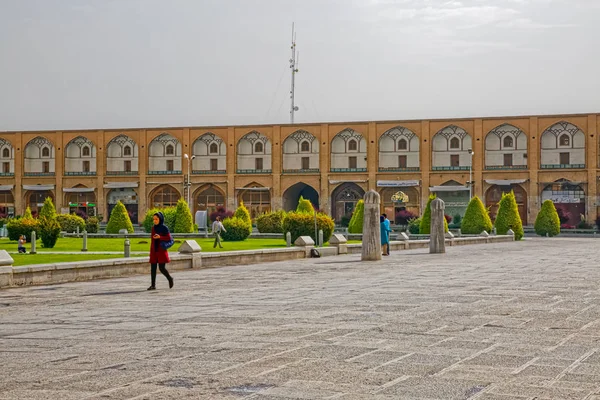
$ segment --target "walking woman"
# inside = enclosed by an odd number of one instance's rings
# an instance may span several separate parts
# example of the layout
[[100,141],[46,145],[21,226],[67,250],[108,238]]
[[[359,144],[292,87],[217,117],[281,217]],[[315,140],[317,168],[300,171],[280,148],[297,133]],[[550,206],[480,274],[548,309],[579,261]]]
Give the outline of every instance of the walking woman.
[[385,221],[384,215],[380,216],[380,226],[381,242],[383,255],[385,256],[389,255],[389,234],[391,230],[388,226]]
[[155,290],[156,281],[157,265],[162,274],[166,277],[169,283],[169,288],[172,288],[174,283],[172,278],[167,270],[165,266],[170,260],[167,248],[169,248],[162,243],[168,243],[172,241],[168,227],[164,223],[164,216],[162,212],[158,212],[153,215],[153,225],[151,233],[150,261],[151,267],[151,286],[146,290]]

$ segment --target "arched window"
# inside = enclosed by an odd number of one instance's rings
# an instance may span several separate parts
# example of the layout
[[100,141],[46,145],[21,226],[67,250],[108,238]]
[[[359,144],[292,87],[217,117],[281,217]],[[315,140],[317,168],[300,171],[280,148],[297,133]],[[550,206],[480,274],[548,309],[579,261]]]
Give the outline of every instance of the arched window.
[[304,152],[309,152],[310,150],[310,145],[308,141],[303,141],[301,144],[301,151]]
[[152,200],[153,206],[159,208],[175,206],[181,195],[173,188],[170,186],[166,185],[160,187],[153,193]]
[[355,140],[350,140],[348,143],[348,150],[351,151],[356,151],[358,146],[357,145],[357,141]]
[[3,158],[10,158],[10,150],[8,148],[4,148],[2,154]]
[[132,148],[129,146],[125,146],[123,150],[123,155],[126,156],[131,156],[132,154]]
[[89,158],[90,154],[90,150],[89,146],[84,146],[82,149],[82,156],[88,156]]
[[569,146],[570,144],[570,139],[568,135],[567,134],[563,134],[560,138],[559,140],[560,146]]
[[398,143],[398,149],[401,150],[407,150],[408,146],[407,140],[405,139],[400,139]]
[[50,157],[50,149],[48,147],[44,147],[42,150],[42,157]]
[[255,149],[255,153],[262,153],[264,151],[264,147],[262,142],[258,141],[259,142],[256,142],[254,147]]
[[512,148],[514,144],[513,138],[510,136],[505,136],[503,140],[503,146],[506,148]]
[[459,149],[460,147],[460,142],[458,138],[457,137],[453,137],[450,141],[450,149]]
[[217,143],[214,143],[214,142],[210,144],[209,152],[212,154],[217,154],[218,152],[218,147]]
[[170,144],[166,146],[166,155],[174,155],[174,146]]

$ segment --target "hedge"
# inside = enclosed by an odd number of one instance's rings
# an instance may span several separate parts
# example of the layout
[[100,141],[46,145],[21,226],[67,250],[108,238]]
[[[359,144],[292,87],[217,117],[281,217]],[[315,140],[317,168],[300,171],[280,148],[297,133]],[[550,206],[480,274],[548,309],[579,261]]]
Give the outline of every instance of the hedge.
[[246,239],[251,235],[252,231],[252,225],[248,222],[243,219],[236,217],[232,217],[226,219],[222,222],[226,230],[221,233],[222,238],[226,241],[242,241]]
[[488,213],[484,205],[478,196],[474,196],[469,203],[462,221],[461,228],[461,232],[465,234],[479,234],[484,231],[491,232],[492,228],[492,223]]
[[85,228],[88,233],[98,233],[99,229],[99,220],[97,217],[93,216],[92,217],[88,217]]
[[40,228],[38,220],[31,218],[27,218],[23,217],[9,220],[6,226],[9,239],[13,241],[17,241],[22,234],[26,237],[27,242],[31,242],[31,235],[32,231],[36,231],[36,237],[39,238],[40,236]]
[[106,229],[106,234],[118,234],[121,229],[126,229],[129,233],[133,233],[134,229],[128,213],[125,207],[121,201],[118,201],[114,208],[112,209]]
[[175,210],[175,217],[174,228],[171,232],[178,233],[194,233],[194,224],[190,209],[187,203],[184,199],[180,199],[177,203]]
[[364,212],[364,200],[360,199],[357,203],[351,219],[348,226],[348,232],[355,234],[362,233],[363,228]]
[[[314,214],[312,215],[305,213],[289,212],[283,220],[283,229],[284,233],[291,232],[291,240],[293,244],[299,236],[310,236],[317,243],[318,238],[315,238],[315,233]],[[321,213],[317,213],[317,230],[323,230],[323,238],[324,242],[328,242],[334,230],[334,222],[332,218],[325,214]]]
[[274,211],[262,214],[256,218],[256,227],[260,233],[284,233],[283,231],[282,224],[286,214],[282,209],[278,211]]
[[[437,196],[433,194],[429,196],[425,211],[421,219],[419,229],[419,234],[430,234],[431,216],[431,203]],[[444,224],[445,232],[448,232],[448,224],[446,219],[444,215]]]
[[61,228],[59,224],[55,218],[51,218],[43,216],[39,219],[41,241],[44,248],[53,248],[57,241],[60,234]]
[[301,195],[299,201],[296,211],[298,213],[303,213],[312,214],[314,215],[315,210],[310,200],[304,199]]
[[76,232],[78,227],[80,232],[81,232],[85,229],[86,225],[85,221],[80,217],[74,214],[60,214],[55,218],[59,224],[62,231],[70,233]]
[[515,234],[515,240],[520,240],[524,237],[524,232],[521,219],[513,190],[509,193],[503,193],[499,203],[499,207],[495,222],[496,233],[500,235],[506,235],[509,229],[512,229]]
[[164,223],[168,228],[170,232],[174,232],[175,226],[176,221],[177,211],[175,207],[161,208],[163,209],[155,208],[148,210],[145,216],[144,220],[142,224],[146,233],[150,233],[152,228],[154,224],[152,219],[155,213],[162,212],[165,218]]
[[560,220],[554,204],[551,200],[547,200],[543,202],[541,209],[536,218],[534,226],[535,231],[538,235],[543,236],[550,236],[550,237],[558,235],[560,232]]

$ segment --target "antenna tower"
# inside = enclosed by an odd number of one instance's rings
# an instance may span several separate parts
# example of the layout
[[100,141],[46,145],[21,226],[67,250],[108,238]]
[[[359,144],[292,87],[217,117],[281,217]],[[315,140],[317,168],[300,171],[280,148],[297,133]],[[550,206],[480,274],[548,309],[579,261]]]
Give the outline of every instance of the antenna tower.
[[299,110],[298,106],[295,106],[295,75],[298,71],[298,66],[299,54],[296,50],[296,37],[293,23],[292,28],[292,45],[291,43],[292,58],[288,61],[290,62],[291,76],[291,84],[290,97],[291,101],[290,114],[290,121],[292,125],[294,122],[294,113]]

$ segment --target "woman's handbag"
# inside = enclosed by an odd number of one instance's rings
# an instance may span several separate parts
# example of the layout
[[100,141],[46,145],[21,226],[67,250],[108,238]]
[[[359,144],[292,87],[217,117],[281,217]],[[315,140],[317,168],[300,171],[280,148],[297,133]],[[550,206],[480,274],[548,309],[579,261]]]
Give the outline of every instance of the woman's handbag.
[[163,249],[166,250],[173,246],[174,242],[172,235],[169,232],[169,239],[167,240],[161,240],[160,244]]

